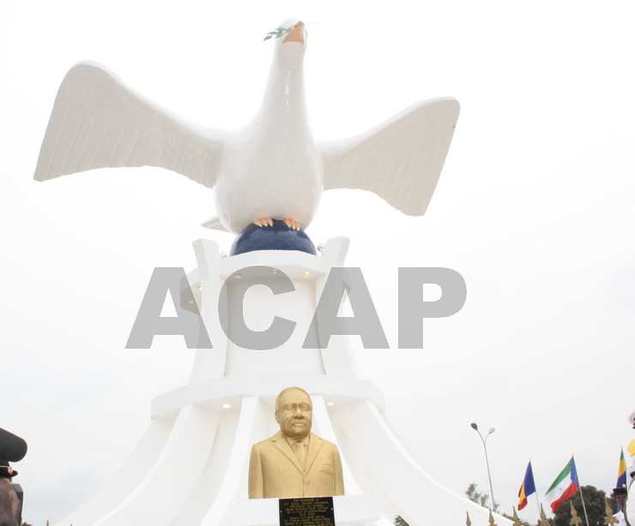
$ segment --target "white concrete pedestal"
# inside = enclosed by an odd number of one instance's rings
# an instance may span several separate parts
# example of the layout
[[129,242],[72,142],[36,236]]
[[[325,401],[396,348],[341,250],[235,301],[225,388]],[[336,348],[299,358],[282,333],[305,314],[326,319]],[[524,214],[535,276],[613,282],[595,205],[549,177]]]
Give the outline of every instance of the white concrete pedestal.
[[[340,342],[317,350],[301,348],[330,267],[343,265],[348,245],[346,238],[331,239],[316,256],[294,251],[262,251],[222,258],[215,242],[200,239],[194,245],[199,267],[188,276],[215,349],[197,349],[188,385],[157,397],[152,403],[150,424],[139,445],[110,484],[106,484],[100,493],[57,525],[142,526],[269,526],[279,524],[277,499],[247,499],[248,460],[251,444],[275,433],[277,425],[273,417],[275,396],[283,387],[299,385],[311,393],[314,405],[313,431],[338,445],[343,460],[346,495],[334,498],[337,524],[371,524],[398,513],[413,526],[463,526],[467,510],[474,525],[487,526],[488,511],[454,494],[432,480],[403,447],[382,416],[383,396],[371,383],[357,378],[352,351]],[[298,322],[292,338],[277,350],[262,351],[243,349],[230,342],[219,325],[218,302],[225,278],[249,266],[266,266],[289,275],[296,291],[275,296],[263,286],[252,287],[245,297],[244,314],[247,325],[254,330],[266,330],[275,314]],[[233,309],[242,307],[234,301],[231,282],[226,303],[231,321]],[[512,523],[497,515],[498,526]]]

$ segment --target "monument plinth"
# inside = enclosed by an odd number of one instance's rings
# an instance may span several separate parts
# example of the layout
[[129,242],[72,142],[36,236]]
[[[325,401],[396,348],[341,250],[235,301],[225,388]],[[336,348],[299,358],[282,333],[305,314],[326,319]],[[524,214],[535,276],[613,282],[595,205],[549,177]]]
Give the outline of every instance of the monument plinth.
[[[398,513],[412,525],[461,525],[467,508],[475,523],[487,524],[488,511],[443,488],[420,468],[384,419],[384,403],[381,391],[356,373],[354,352],[345,337],[332,338],[330,344],[317,349],[303,349],[301,345],[330,267],[343,265],[348,244],[344,238],[332,239],[315,255],[292,251],[260,251],[222,258],[217,243],[201,239],[194,244],[199,267],[188,275],[193,288],[200,291],[198,302],[215,349],[196,349],[191,377],[187,385],[153,399],[149,427],[136,449],[99,494],[57,525],[81,524],[106,526],[171,525],[278,525],[279,519],[278,499],[248,499],[248,465],[251,445],[273,434],[278,429],[273,417],[275,397],[285,387],[298,384],[311,394],[313,402],[313,426],[315,433],[336,444],[341,454],[346,495],[333,497],[336,524],[371,524]],[[257,266],[284,272],[292,279],[296,292],[280,295],[280,303],[271,303],[271,293],[245,295],[245,320],[253,328],[276,315],[291,315],[298,323],[292,339],[279,349],[259,351],[239,348],[224,333],[219,322],[218,301],[224,280],[245,268]],[[499,526],[507,523],[503,517],[496,517]]]

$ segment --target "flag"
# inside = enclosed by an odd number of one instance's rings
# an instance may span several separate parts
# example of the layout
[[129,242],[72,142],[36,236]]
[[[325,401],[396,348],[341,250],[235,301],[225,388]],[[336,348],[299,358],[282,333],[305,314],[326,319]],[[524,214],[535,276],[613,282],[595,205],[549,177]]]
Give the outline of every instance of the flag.
[[529,462],[527,466],[525,476],[518,493],[518,498],[519,498],[517,506],[518,510],[522,510],[527,504],[527,498],[536,491],[531,462]]
[[617,481],[616,488],[627,488],[626,471],[626,463],[623,450],[622,449],[618,466],[618,477]]
[[580,486],[577,474],[574,458],[572,457],[553,482],[547,491],[546,496],[550,501],[551,509],[555,513],[561,505],[574,496]]

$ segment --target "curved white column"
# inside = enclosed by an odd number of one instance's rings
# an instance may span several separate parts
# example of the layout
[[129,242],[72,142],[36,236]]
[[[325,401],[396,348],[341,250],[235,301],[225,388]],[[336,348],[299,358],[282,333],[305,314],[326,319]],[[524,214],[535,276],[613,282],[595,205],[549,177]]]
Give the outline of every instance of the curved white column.
[[157,460],[168,438],[174,424],[174,419],[156,419],[151,422],[145,433],[128,459],[120,468],[103,486],[100,492],[70,515],[55,525],[59,526],[73,524],[91,524],[117,506],[141,483]]
[[244,489],[241,484],[245,479],[245,474],[248,468],[248,460],[253,439],[252,438],[258,410],[258,399],[254,397],[247,397],[242,400],[239,420],[234,441],[229,452],[229,457],[228,467],[225,471],[223,484],[203,520],[200,526],[213,526],[227,524],[233,514],[232,505]]
[[197,300],[199,310],[214,349],[200,349],[196,350],[189,382],[196,382],[223,377],[225,372],[225,364],[228,340],[219,323],[218,308],[223,282],[219,272],[222,260],[218,244],[209,240],[200,239],[192,243],[197,260],[198,268],[188,276],[194,296]]
[[203,469],[214,442],[216,429],[219,417],[218,411],[206,410],[193,406],[181,410],[168,441],[157,462],[134,492],[125,499],[122,504],[95,524],[101,526],[138,526],[144,524],[155,526],[168,526],[179,513],[184,502],[195,486]]

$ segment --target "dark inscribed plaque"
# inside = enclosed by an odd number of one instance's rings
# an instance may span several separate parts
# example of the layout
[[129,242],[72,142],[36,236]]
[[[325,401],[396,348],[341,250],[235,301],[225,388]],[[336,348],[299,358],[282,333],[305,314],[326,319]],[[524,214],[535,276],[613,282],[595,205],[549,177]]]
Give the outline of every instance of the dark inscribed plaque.
[[316,497],[312,498],[279,499],[279,504],[280,526],[335,526],[333,501],[333,497]]

